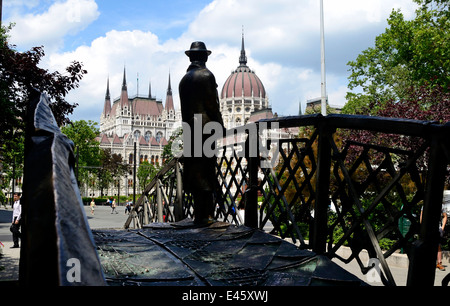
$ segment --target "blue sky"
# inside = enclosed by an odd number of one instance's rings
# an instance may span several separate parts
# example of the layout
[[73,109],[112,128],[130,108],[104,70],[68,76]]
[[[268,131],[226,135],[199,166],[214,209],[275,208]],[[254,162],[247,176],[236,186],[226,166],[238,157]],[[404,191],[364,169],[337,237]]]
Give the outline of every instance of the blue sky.
[[[143,1],[135,0],[122,1],[98,0],[96,2],[99,8],[100,15],[87,29],[77,35],[79,38],[83,37],[85,44],[113,29],[120,31],[138,29],[144,31],[151,31],[156,34],[163,41],[171,38],[180,36],[188,25],[194,20],[200,10],[204,8],[210,1],[208,0],[172,0],[174,1],[160,0]],[[76,43],[72,43],[71,46],[76,48]]]
[[[175,106],[179,105],[177,86],[189,63],[184,53],[192,41],[202,40],[212,52],[206,66],[215,74],[219,91],[232,70],[238,66],[242,27],[244,27],[248,65],[260,78],[266,88],[273,111],[281,115],[297,115],[300,102],[304,110],[306,100],[320,97],[320,59],[319,0],[153,0],[149,1],[83,0],[3,0],[3,21],[17,23],[10,34],[12,43],[16,44],[18,50],[26,50],[34,46],[43,45],[46,55],[40,66],[51,71],[57,70],[62,72],[73,60],[81,61],[88,72],[77,89],[69,93],[67,100],[79,104],[71,118],[98,121],[102,110],[108,76],[112,97],[119,96],[123,70],[126,65],[129,94],[146,93],[151,82],[152,93],[164,102],[170,70]],[[399,9],[410,19],[416,7],[412,0],[324,0],[327,91],[330,104],[344,105],[347,90],[348,61],[354,60],[361,51],[373,45],[375,37],[384,31],[387,25],[386,20],[393,9]]]

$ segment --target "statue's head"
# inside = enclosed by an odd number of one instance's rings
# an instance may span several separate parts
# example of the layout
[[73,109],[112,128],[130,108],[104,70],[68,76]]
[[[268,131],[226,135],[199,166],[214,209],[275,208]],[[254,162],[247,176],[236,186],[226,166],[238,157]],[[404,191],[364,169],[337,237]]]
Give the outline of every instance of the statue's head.
[[191,62],[196,61],[202,61],[206,62],[208,57],[211,53],[211,51],[207,49],[205,43],[198,41],[197,42],[193,42],[191,45],[190,50],[185,51],[185,54],[190,58]]

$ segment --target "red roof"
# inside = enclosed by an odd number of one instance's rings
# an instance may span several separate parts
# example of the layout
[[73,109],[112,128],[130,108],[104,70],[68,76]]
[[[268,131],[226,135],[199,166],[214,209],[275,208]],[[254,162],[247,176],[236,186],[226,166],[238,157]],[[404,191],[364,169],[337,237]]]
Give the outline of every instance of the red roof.
[[252,113],[249,118],[248,122],[256,122],[262,119],[270,119],[274,117],[271,108],[266,108],[268,109],[263,109]]
[[147,141],[145,140],[144,136],[141,135],[139,140],[139,144],[142,145],[148,145]]
[[246,66],[240,66],[229,76],[224,85],[222,89],[221,96],[222,99],[229,98],[233,97],[233,91],[234,93],[234,97],[261,97],[265,99],[266,95],[265,89],[261,81],[257,75]]
[[116,133],[113,138],[113,144],[122,144],[122,142]]
[[146,116],[160,116],[163,110],[163,106],[161,101],[158,101],[150,99],[137,98],[132,100],[133,110],[133,114],[135,115]]
[[102,134],[101,137],[100,143],[103,144],[110,144],[110,142],[106,134]]

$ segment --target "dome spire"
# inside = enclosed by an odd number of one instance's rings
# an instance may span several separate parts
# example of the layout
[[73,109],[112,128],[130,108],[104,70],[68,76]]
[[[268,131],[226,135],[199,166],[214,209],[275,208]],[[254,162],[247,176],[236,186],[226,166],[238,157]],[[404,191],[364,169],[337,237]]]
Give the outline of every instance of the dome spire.
[[244,30],[242,25],[242,39],[241,52],[239,60],[240,66],[246,66],[247,62],[247,58],[246,56],[244,44]]

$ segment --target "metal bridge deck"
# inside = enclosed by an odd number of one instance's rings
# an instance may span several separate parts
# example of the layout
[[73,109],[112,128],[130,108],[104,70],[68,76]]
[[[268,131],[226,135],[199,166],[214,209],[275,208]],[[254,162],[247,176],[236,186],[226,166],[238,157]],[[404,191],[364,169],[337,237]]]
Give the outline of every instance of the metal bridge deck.
[[239,286],[243,285],[274,286],[350,285],[355,286],[367,285],[360,279],[339,267],[325,256],[319,256],[309,250],[301,250],[292,244],[259,230],[243,226],[237,226],[219,222],[207,227],[195,227],[189,219],[176,223],[156,223],[142,229],[132,230],[102,229],[92,230],[106,279],[109,285],[174,286]]

